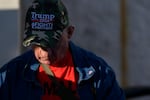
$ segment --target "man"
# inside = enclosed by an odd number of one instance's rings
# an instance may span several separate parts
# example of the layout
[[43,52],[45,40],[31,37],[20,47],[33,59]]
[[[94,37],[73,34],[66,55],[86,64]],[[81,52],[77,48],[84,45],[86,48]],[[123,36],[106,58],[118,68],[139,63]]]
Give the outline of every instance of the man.
[[25,37],[23,43],[25,47],[31,46],[31,50],[30,50],[16,58],[12,60],[3,66],[0,70],[0,100],[125,100],[124,94],[122,90],[119,86],[116,80],[115,75],[113,71],[102,58],[98,57],[92,53],[81,48],[72,43],[70,39],[74,31],[74,26],[70,25],[67,11],[63,3],[59,0],[35,0],[32,5],[28,10],[26,15],[25,30]]

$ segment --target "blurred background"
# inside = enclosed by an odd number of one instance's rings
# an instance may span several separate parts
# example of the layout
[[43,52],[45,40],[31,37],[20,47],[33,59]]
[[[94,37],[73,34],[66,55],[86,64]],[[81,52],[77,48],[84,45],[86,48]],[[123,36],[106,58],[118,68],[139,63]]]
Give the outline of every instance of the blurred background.
[[[149,68],[150,62],[150,33],[149,35],[150,27],[150,0],[91,0],[62,0],[68,9],[69,15],[70,15],[71,23],[76,27],[72,40],[73,41],[80,46],[95,53],[96,55],[100,56],[106,60],[109,65],[113,68],[116,74],[118,82],[122,87],[135,86],[150,86],[150,66]],[[6,63],[13,58],[24,52],[25,48],[22,47],[22,43],[24,24],[24,20],[27,8],[31,5],[32,0],[0,0],[0,47],[1,45],[0,52],[0,67]],[[146,96],[144,97],[139,97],[131,100],[150,100],[150,96]]]

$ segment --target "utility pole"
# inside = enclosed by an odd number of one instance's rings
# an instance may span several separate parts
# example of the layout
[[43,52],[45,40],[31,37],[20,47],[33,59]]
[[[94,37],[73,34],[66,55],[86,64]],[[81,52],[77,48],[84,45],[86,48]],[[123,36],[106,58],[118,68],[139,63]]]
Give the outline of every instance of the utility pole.
[[121,0],[120,4],[121,12],[120,11],[121,17],[121,30],[120,31],[121,35],[120,33],[121,38],[120,36],[121,42],[121,71],[122,75],[121,80],[123,87],[127,86],[127,72],[128,68],[127,63],[127,53],[126,55],[127,51],[127,24],[126,9],[126,0]]

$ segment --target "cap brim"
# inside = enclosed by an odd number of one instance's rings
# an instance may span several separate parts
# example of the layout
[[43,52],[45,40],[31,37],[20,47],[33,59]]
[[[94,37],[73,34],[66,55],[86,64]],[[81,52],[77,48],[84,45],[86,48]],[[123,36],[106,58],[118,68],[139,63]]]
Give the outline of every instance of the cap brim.
[[55,31],[43,31],[45,32],[41,31],[32,31],[32,35],[30,35],[26,36],[26,37],[23,42],[23,45],[26,47],[33,45],[38,45],[44,47],[48,47],[52,48],[55,47],[55,46],[59,40],[59,39],[61,35],[62,34]]

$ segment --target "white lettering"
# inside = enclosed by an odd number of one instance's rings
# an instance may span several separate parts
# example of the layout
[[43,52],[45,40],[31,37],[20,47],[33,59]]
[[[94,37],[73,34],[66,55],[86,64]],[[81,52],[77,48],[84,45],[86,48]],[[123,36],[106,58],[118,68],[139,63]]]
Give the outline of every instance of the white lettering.
[[31,12],[32,16],[32,20],[39,20],[41,22],[45,21],[45,20],[50,22],[53,21],[54,17],[55,19],[55,15],[51,14],[38,14],[35,12]]
[[32,29],[38,29],[51,30],[53,29],[53,23],[43,23],[36,22],[32,23]]

